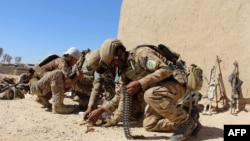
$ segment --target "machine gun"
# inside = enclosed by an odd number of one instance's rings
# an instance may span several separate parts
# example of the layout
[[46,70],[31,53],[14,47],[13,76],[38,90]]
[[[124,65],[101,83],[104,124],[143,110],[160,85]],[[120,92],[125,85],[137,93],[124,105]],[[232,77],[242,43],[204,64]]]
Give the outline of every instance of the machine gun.
[[71,74],[70,73],[70,78],[74,78],[77,74],[77,71],[82,72],[82,70],[81,70],[85,60],[86,54],[90,52],[91,51],[88,47],[88,49],[84,50],[81,52],[82,54],[80,58],[77,62],[74,67],[76,68],[73,68]]
[[222,102],[222,108],[223,110],[227,110],[230,106],[229,101],[230,101],[227,96],[226,94],[226,90],[225,89],[222,75],[221,71],[220,64],[222,61],[217,55],[217,62],[219,70],[218,79],[217,77],[220,94],[220,97],[218,101],[217,99],[217,95],[216,98],[216,104],[217,104],[216,108],[217,106],[216,110],[220,110],[218,108],[218,103],[221,102]]
[[14,91],[14,95],[7,95],[7,99],[15,99],[17,93],[17,96],[18,94],[21,99],[25,98],[25,95],[21,92],[17,86],[21,83],[19,82],[20,83],[10,84],[6,84],[1,86],[0,89],[0,93],[4,92],[9,89],[14,88],[13,91]]
[[244,82],[239,79],[238,63],[236,60],[233,64],[235,67],[232,73],[229,77],[229,81],[231,84],[232,89],[231,100],[231,114],[237,115],[236,114],[236,110],[239,110],[239,104],[238,106],[241,86],[243,83]]

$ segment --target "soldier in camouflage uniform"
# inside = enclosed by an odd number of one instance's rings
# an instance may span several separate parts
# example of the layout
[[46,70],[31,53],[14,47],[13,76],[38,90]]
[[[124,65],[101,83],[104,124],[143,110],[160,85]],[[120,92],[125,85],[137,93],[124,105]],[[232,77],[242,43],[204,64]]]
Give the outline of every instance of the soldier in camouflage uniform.
[[[15,90],[16,89],[13,87],[11,87],[5,91],[0,93],[0,99],[8,99],[21,98],[23,98],[19,96],[22,95],[24,96],[24,94],[29,92],[29,81],[32,77],[34,73],[34,72],[33,68],[30,68],[27,72],[23,73],[19,76],[19,79],[15,82],[17,83],[14,83],[14,79],[12,80],[13,82],[9,83],[10,82],[6,82],[2,83],[1,81],[2,86],[12,84],[12,85],[17,84],[16,88],[19,90]],[[18,94],[14,94],[15,92],[16,91],[16,93],[20,93]]]
[[82,111],[86,110],[87,108],[88,103],[92,88],[93,88],[94,75],[94,71],[86,71],[84,73],[82,69],[85,64],[86,64],[86,60],[91,52],[90,49],[87,53],[83,53],[85,54],[85,59],[83,60],[80,59],[79,61],[84,61],[82,66],[80,67],[82,68],[78,68],[77,64],[79,63],[81,62],[79,62],[73,66],[72,71],[77,71],[75,70],[80,69],[84,75],[84,77],[76,82],[72,87],[70,91],[72,92],[72,94],[73,100],[79,102],[79,110]]
[[[95,80],[93,81],[93,85],[88,104],[88,108],[87,109],[84,113],[83,119],[86,119],[88,115],[93,109],[97,108],[98,104],[101,104],[97,101],[103,101],[99,98],[105,97],[108,101],[109,100],[115,95],[115,82],[114,84],[115,78],[115,69],[109,69],[109,71],[105,70],[99,65],[100,57],[100,51],[98,50],[94,50],[96,51],[91,52],[89,56],[86,59],[86,63],[83,67],[83,72],[85,75],[85,72],[90,72],[94,71],[95,73]],[[104,93],[107,95],[102,95]]]
[[[141,91],[145,94],[143,96],[147,105],[145,109],[145,115],[143,123],[143,127],[148,131],[159,131],[174,132],[171,138],[172,141],[180,141],[185,139],[196,131],[198,124],[189,113],[182,108],[177,106],[178,102],[185,96],[187,90],[186,86],[182,85],[172,78],[172,72],[167,63],[166,58],[159,53],[155,51],[150,48],[140,48],[129,51],[126,51],[126,49],[120,40],[114,39],[109,39],[104,41],[100,50],[101,61],[101,65],[105,68],[111,67],[118,67],[118,71],[120,75],[120,82],[126,85],[127,90],[128,94],[133,95]],[[107,107],[101,107],[100,110],[90,113],[89,119],[93,122],[96,122],[103,111],[107,111]]]
[[[6,86],[8,87],[10,85],[14,85],[15,83],[15,78],[9,77],[11,78],[7,77],[3,77],[0,81],[0,99],[9,100],[13,99],[14,97],[14,91],[13,87],[11,87],[7,89]],[[6,88],[5,92],[4,90],[4,88],[5,90]]]
[[30,92],[29,83],[30,79],[32,79],[34,74],[34,69],[33,68],[29,68],[27,73],[22,73],[17,81],[18,85],[19,88],[20,86],[20,88],[25,90],[27,92],[25,93]]
[[[83,78],[83,77],[82,73],[78,72],[77,73],[73,78],[70,78],[70,67],[72,67],[77,61],[81,56],[81,54],[79,50],[73,47],[71,48],[70,48],[64,53],[62,57],[59,57],[52,60],[45,64],[40,67],[38,64],[35,68],[35,72],[34,76],[36,76],[40,79],[38,80],[34,78],[30,80],[30,87],[31,93],[37,95],[38,99],[36,101],[42,105],[47,108],[52,108],[52,113],[57,114],[69,114],[73,112],[74,112],[75,108],[74,106],[66,105],[65,106],[63,102],[64,100],[64,95],[65,89],[67,89],[74,85],[76,81]],[[52,98],[52,104],[48,101]]]
[[[107,105],[107,113],[112,114],[113,114],[113,118],[106,118],[103,127],[108,127],[116,125],[121,121],[122,121],[123,105],[123,100],[121,92],[117,89],[115,89],[119,86],[113,82],[115,82],[117,78],[115,78],[116,74],[116,68],[112,67],[106,70],[107,69],[102,68],[100,64],[99,65],[100,59],[100,55],[99,50],[95,50],[91,55],[92,56],[85,60],[88,65],[85,67],[90,70],[94,70],[100,73],[96,73],[96,78],[93,84],[93,88],[91,93],[90,100],[88,105],[88,109],[86,110],[84,114],[83,119],[86,120],[89,115],[92,111],[93,109],[93,113],[101,108],[96,109],[97,103],[96,101],[98,97],[99,94],[103,92],[103,90],[107,92],[112,95],[108,100],[106,100],[102,103],[105,108],[104,104],[105,105]],[[139,101],[138,96],[139,95],[135,95],[131,100],[135,103],[139,103],[139,105],[133,105],[133,117],[136,120],[143,115],[144,108],[142,107],[145,107],[145,103],[141,101]],[[113,90],[108,90],[107,91],[108,87]],[[108,86],[104,84],[108,83]]]

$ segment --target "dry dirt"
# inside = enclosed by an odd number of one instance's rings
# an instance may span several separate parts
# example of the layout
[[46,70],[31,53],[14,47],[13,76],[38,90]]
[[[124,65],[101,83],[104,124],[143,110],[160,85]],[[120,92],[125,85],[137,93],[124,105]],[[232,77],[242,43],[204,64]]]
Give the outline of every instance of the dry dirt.
[[[40,140],[63,141],[67,140],[72,141],[118,141],[127,141],[122,127],[122,123],[115,127],[103,128],[105,127],[97,127],[97,126],[89,128],[87,133],[87,126],[82,120],[82,116],[78,112],[68,115],[52,114],[51,112],[44,109],[40,108],[40,105],[35,102],[35,96],[27,94],[25,99],[8,100],[0,100],[0,141],[9,141],[24,140],[29,141]],[[203,127],[197,136],[188,138],[189,141],[223,141],[223,129],[225,124],[250,124],[250,113],[246,110],[250,109],[249,104],[245,105],[245,110],[239,112],[237,116],[231,114],[230,110],[223,112],[213,112],[212,115],[205,115],[201,114],[200,120],[203,126]],[[131,131],[132,135],[143,135],[147,138],[143,140],[165,141],[169,139],[172,133],[146,132],[142,127],[139,126],[135,127],[131,127]],[[77,104],[77,103],[68,98],[65,98],[65,104]]]

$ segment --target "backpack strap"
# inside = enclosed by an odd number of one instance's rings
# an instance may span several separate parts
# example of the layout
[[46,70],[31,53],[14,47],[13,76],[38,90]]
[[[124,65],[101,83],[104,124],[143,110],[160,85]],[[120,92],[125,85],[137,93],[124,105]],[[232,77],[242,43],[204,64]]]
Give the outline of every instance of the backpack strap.
[[130,54],[128,59],[128,63],[131,67],[135,74],[139,74],[138,73],[135,68],[134,66],[135,58],[135,54],[137,47],[135,48],[129,52]]

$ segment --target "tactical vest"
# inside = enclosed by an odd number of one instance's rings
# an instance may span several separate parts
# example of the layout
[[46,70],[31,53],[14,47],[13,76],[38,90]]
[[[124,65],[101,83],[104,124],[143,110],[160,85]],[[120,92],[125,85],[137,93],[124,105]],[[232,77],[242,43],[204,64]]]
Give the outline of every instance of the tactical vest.
[[[136,63],[135,62],[135,56],[136,50],[139,48],[135,48],[129,52],[130,54],[128,59],[129,65],[129,67],[125,70],[125,74],[129,79],[134,80],[138,80],[146,76],[147,75],[153,73],[145,68],[147,67],[145,66],[141,63],[142,64]],[[164,63],[166,60],[162,57],[160,57]],[[143,59],[140,61],[143,62]]]
[[170,80],[174,80],[180,83],[181,84],[186,85],[187,81],[187,75],[185,69],[185,63],[183,60],[179,60],[179,57],[180,55],[172,51],[167,47],[161,44],[159,46],[149,45],[140,45],[130,51],[130,58],[128,59],[129,61],[130,68],[132,71],[127,73],[126,75],[129,77],[131,77],[139,79],[153,72],[150,72],[145,69],[142,68],[145,66],[137,67],[140,64],[133,64],[135,55],[135,53],[138,48],[145,47],[149,48],[157,52],[158,54],[157,56],[164,62],[167,64],[172,71],[172,76],[167,79]]
[[[173,78],[175,80],[179,83],[186,86],[187,87],[189,91],[197,91],[201,89],[203,84],[203,70],[198,66],[194,64],[187,66],[185,61],[179,59],[179,57],[180,55],[172,51],[166,46],[162,44],[157,45],[159,46],[149,45],[141,45],[136,47],[132,52],[135,54],[135,51],[139,48],[143,47],[147,47],[159,53],[161,56],[158,57],[160,58],[164,57],[166,58],[162,60],[166,60],[168,61],[164,61],[172,71],[172,75],[169,79]],[[135,68],[134,71],[136,72]]]

